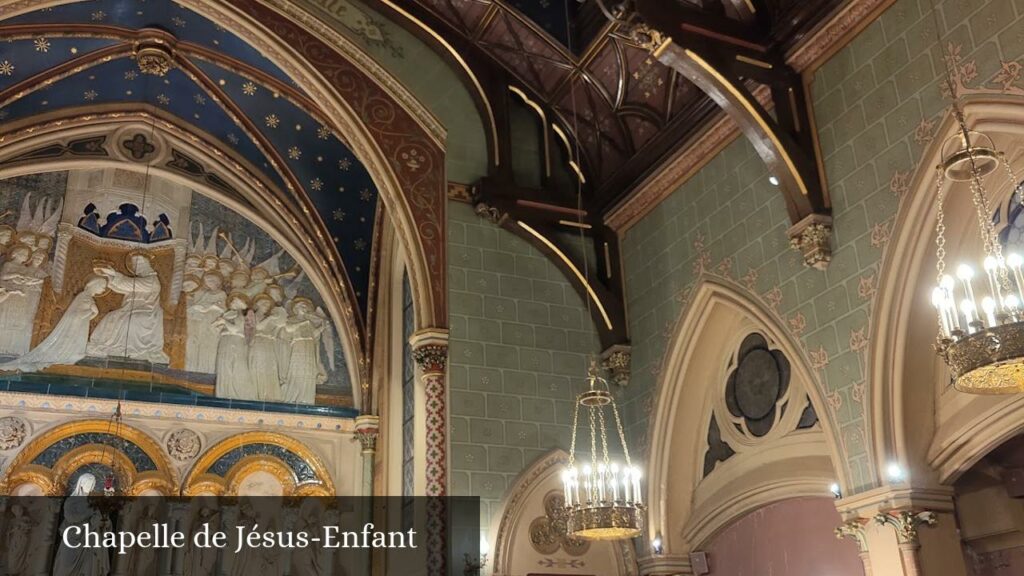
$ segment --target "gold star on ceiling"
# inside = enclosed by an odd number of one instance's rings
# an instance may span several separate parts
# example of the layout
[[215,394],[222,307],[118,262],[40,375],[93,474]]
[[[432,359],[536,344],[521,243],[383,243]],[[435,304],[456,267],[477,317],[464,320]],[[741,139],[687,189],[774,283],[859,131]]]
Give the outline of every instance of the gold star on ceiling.
[[265,122],[266,126],[271,128],[275,128],[279,125],[280,121],[276,114],[271,114],[265,117]]
[[344,221],[345,217],[346,217],[346,213],[340,209],[335,209],[333,212],[333,220],[340,222]]
[[134,70],[130,70],[125,72],[124,77],[125,80],[130,80],[128,81],[134,80],[137,76],[137,72]]
[[366,202],[370,201],[372,197],[372,194],[368,188],[364,188],[364,189],[360,191],[360,199]]
[[339,169],[343,171],[347,171],[350,169],[351,165],[351,161],[347,158],[342,158],[344,159],[339,160]]
[[93,100],[97,98],[98,94],[95,90],[88,90],[83,93],[83,97],[84,99],[89,101]]
[[320,191],[323,187],[323,181],[319,178],[314,178],[310,183],[310,187],[315,191]]
[[205,105],[207,100],[206,101],[206,97],[199,93],[194,94],[194,100],[197,104],[201,105]]
[[48,52],[51,45],[49,41],[43,37],[35,39],[34,44],[36,52]]
[[244,83],[242,87],[242,91],[245,95],[249,96],[253,96],[257,90],[257,86],[253,82],[249,81],[249,82]]
[[331,133],[330,129],[326,126],[320,126],[317,132],[317,137],[323,140],[327,140]]
[[359,238],[354,241],[354,246],[357,251],[364,251],[366,247],[366,241],[361,238]]
[[97,11],[92,13],[90,18],[94,21],[101,21],[105,19],[106,18],[106,14],[105,12],[101,10],[102,11]]
[[239,142],[239,138],[233,133],[229,133],[227,136],[228,141],[233,145],[237,145]]
[[293,146],[288,149],[288,157],[293,160],[296,160],[300,158],[302,154],[302,152],[297,146]]
[[0,62],[0,75],[7,76],[11,76],[15,70],[15,66],[7,60],[3,60],[5,61]]
[[170,98],[164,94],[160,93],[157,97],[158,102],[162,105],[168,105],[170,101]]
[[172,21],[176,27],[184,27],[186,26],[186,22],[185,20],[181,18],[176,16],[176,17],[172,18]]

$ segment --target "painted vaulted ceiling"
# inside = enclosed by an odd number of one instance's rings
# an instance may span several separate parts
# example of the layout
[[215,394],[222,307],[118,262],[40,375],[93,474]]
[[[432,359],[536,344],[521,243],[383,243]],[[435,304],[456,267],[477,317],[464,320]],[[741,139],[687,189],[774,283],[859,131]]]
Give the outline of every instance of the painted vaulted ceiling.
[[[167,0],[91,0],[35,11],[0,22],[0,130],[5,123],[56,110],[119,104],[149,104],[205,131],[261,171],[268,182],[283,189],[300,188],[314,203],[341,256],[363,319],[367,317],[373,232],[379,194],[367,170],[346,145],[343,134],[335,134],[324,125],[321,108],[282,71],[250,45],[196,13]],[[135,30],[153,27],[173,35],[178,41],[177,51],[185,61],[162,77],[141,73],[129,49]]]

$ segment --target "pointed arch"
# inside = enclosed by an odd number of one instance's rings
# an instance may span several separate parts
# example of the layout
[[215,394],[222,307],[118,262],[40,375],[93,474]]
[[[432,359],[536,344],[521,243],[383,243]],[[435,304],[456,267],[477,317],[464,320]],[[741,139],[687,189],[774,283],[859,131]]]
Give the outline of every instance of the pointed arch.
[[[706,276],[699,279],[670,339],[659,377],[654,416],[650,427],[648,539],[661,536],[665,557],[684,555],[733,521],[758,508],[786,498],[827,495],[831,481],[846,487],[850,482],[839,441],[823,397],[821,385],[803,349],[768,308],[749,297],[745,289],[725,279]],[[764,445],[743,462],[727,462],[734,472],[702,479],[701,467],[714,392],[723,389],[724,350],[731,351],[748,332],[761,332],[790,362],[793,382],[800,382],[819,418],[821,431],[789,433]]]
[[[941,162],[941,144],[958,129],[954,118],[948,112],[942,119],[930,144],[924,149],[899,210],[880,271],[880,279],[871,324],[874,328],[869,351],[870,379],[868,420],[875,470],[884,470],[886,463],[894,461],[907,468],[915,486],[949,484],[991,450],[1024,429],[1024,396],[976,396],[955,392],[949,384],[949,373],[939,357],[931,353],[937,331],[935,313],[930,303],[930,290],[936,283],[935,231],[935,166]],[[969,126],[992,137],[998,149],[1007,150],[1010,163],[1019,168],[1024,160],[1019,144],[1024,135],[1024,97],[998,94],[971,94],[964,98],[963,109]],[[948,193],[945,206],[947,267],[955,266],[959,253],[980,253],[980,240],[976,240],[976,220],[968,194]],[[994,206],[1004,205],[1012,191],[1009,186],[990,187]],[[1001,185],[1005,179],[992,178],[986,185]],[[887,480],[877,476],[876,485],[883,485]]]

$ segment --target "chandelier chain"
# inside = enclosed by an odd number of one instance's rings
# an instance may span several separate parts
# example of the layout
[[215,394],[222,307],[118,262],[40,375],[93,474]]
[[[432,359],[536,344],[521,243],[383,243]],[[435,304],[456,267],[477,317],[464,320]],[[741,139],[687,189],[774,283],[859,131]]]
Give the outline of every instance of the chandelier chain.
[[616,404],[612,403],[611,406],[615,421],[618,435],[623,449],[625,462],[627,467],[631,467],[632,465],[620,417]]
[[597,413],[600,425],[601,443],[603,459],[604,464],[606,465],[610,464],[610,460],[608,448],[606,425],[604,414],[604,410],[600,408],[597,408]]
[[575,463],[576,439],[576,433],[578,422],[580,404],[576,402],[573,418],[572,431],[573,431],[571,440],[568,464],[569,468],[573,467]]

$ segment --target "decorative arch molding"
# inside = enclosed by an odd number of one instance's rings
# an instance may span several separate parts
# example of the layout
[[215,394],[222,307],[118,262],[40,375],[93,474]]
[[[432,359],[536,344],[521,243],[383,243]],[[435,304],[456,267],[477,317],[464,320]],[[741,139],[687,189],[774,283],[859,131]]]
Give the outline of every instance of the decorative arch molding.
[[[767,308],[747,296],[743,288],[727,280],[706,276],[700,278],[669,342],[659,378],[655,412],[650,429],[648,539],[661,535],[664,556],[683,555],[706,541],[731,522],[760,507],[786,498],[828,495],[828,484],[850,485],[842,449],[821,392],[821,386],[804,351]],[[703,479],[701,473],[714,394],[725,385],[721,364],[706,360],[737,344],[736,335],[751,331],[762,333],[790,361],[793,383],[800,383],[819,416],[820,429],[793,430],[748,453],[734,457],[719,466],[730,473],[712,473]]]
[[[533,519],[527,516],[527,504],[541,501],[554,487],[559,490],[561,485],[560,476],[569,459],[568,453],[561,449],[553,449],[538,459],[531,465],[520,473],[502,500],[499,513],[494,515],[490,531],[494,542],[493,576],[509,576],[520,573],[513,570],[512,558],[525,552],[514,552],[516,544],[520,546],[528,543],[518,542],[516,537],[524,525],[529,525]],[[621,543],[613,543],[593,542],[589,549],[606,544],[611,547],[616,563],[616,570],[613,574],[628,575],[637,574],[636,557],[632,540]],[[608,573],[607,567],[598,569],[598,573]]]
[[[892,235],[880,270],[880,281],[871,320],[873,333],[868,351],[870,375],[868,424],[876,470],[883,470],[886,463],[894,460],[906,466],[915,485],[949,484],[992,449],[1024,429],[1024,398],[958,394],[942,382],[948,381],[948,373],[940,358],[925,354],[933,349],[937,321],[927,293],[935,283],[934,206],[935,167],[941,160],[941,143],[958,128],[954,119],[947,113],[939,124],[935,137],[922,153],[894,223]],[[1024,136],[1024,97],[983,93],[968,94],[962,102],[968,125],[993,137],[998,148],[1012,151],[1008,158],[1017,167],[1024,158],[1017,145]],[[947,194],[946,214],[971,214],[971,218],[947,219],[947,258],[954,263],[958,251],[975,249],[973,208],[966,194]],[[1012,191],[1009,187],[991,188],[996,206],[1004,204]],[[876,486],[886,483],[882,477],[875,477]]]
[[[354,312],[355,298],[348,280],[334,275],[328,260],[333,250],[322,232],[303,225],[293,212],[296,208],[248,162],[199,129],[153,107],[141,105],[137,107],[118,107],[118,111],[50,114],[13,124],[11,130],[0,139],[0,179],[44,172],[79,169],[113,168],[158,176],[186,186],[229,207],[256,224],[282,246],[302,267],[316,290],[321,293],[336,326],[341,327],[341,344],[346,357],[355,405],[360,407],[361,395],[354,393],[363,380],[358,368],[367,362],[361,343],[364,339],[361,326]],[[122,138],[142,132],[159,144],[155,153],[144,161],[134,161],[119,146]],[[171,167],[172,156],[176,152],[198,164],[199,172],[189,172]],[[70,144],[104,138],[94,148],[105,153],[76,154]],[[65,149],[51,157],[40,157],[36,151],[58,146]]]
[[[61,424],[41,433],[17,454],[0,483],[0,492],[10,494],[25,483],[37,485],[43,495],[54,496],[64,495],[67,480],[78,470],[85,465],[115,460],[119,475],[118,481],[124,486],[126,495],[138,495],[148,491],[155,491],[165,495],[172,495],[176,492],[177,482],[174,470],[159,443],[145,432],[126,424],[119,424],[115,433],[111,431],[111,421],[104,419],[88,419]],[[92,442],[73,448],[61,454],[52,467],[34,463],[39,455],[62,440],[88,434],[108,434],[127,441],[139,449],[152,463],[153,469],[140,472],[136,464],[123,452]]]
[[[385,204],[391,212],[404,248],[409,252],[411,284],[417,299],[417,323],[422,328],[447,326],[445,258],[445,227],[446,183],[444,175],[444,149],[435,124],[422,106],[406,93],[399,103],[385,87],[398,84],[378,66],[364,66],[350,57],[359,50],[349,43],[343,46],[339,36],[300,8],[279,0],[273,0],[270,6],[255,0],[242,0],[226,3],[215,0],[182,0],[179,4],[196,12],[246,41],[287,74],[301,90],[323,107],[329,127],[346,138],[356,156],[367,166]],[[51,0],[43,2],[20,0],[0,0],[0,20],[36,10],[65,4],[73,0]],[[414,153],[418,161],[409,161]]]
[[[182,483],[182,494],[188,496],[205,494],[222,495],[236,495],[241,481],[250,474],[257,471],[270,473],[281,483],[285,496],[336,496],[335,485],[325,464],[318,454],[298,440],[282,434],[270,432],[246,432],[231,436],[212,446],[200,456]],[[222,458],[234,451],[248,446],[269,446],[274,450],[244,455],[235,462],[228,465],[226,471],[218,471],[218,464],[223,468]],[[299,478],[293,467],[286,462],[286,455],[297,457],[309,467],[314,477],[309,479]]]

